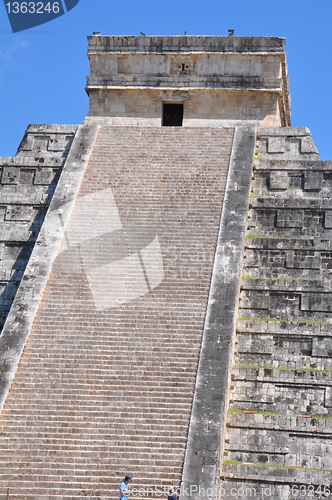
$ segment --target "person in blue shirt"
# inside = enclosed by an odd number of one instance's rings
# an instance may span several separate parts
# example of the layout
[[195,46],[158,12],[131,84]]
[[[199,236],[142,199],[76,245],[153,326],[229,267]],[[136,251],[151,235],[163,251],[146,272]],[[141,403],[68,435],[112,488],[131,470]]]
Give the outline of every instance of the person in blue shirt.
[[175,495],[173,487],[170,487],[169,490],[168,500],[176,500],[176,495]]
[[127,496],[129,493],[128,485],[132,478],[132,477],[127,475],[124,480],[120,485],[120,491],[119,500],[127,500]]

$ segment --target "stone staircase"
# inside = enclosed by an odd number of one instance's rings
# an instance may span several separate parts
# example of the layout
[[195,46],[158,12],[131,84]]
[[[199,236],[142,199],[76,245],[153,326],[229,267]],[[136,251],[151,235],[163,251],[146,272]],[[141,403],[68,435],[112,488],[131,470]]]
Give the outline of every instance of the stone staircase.
[[[148,498],[166,497],[169,485],[180,486],[197,367],[225,186],[233,139],[233,129],[208,129],[116,127],[103,126],[100,130],[81,185],[78,201],[111,190],[123,228],[136,227],[138,240],[143,241],[146,227],[152,228],[157,234],[162,256],[163,278],[157,286],[148,286],[148,292],[114,307],[98,309],[88,273],[80,273],[53,268],[12,386],[0,417],[0,498],[7,498],[21,500],[41,500],[85,498],[117,499],[119,483],[127,473],[133,475],[131,489],[143,487]],[[71,237],[70,224],[85,230],[88,222],[77,201],[63,243]],[[100,238],[93,242],[101,263],[109,254],[110,241]],[[100,271],[99,292],[109,294],[107,266]],[[101,226],[106,215],[99,209],[92,231]],[[130,290],[134,277],[123,277],[122,285]],[[149,269],[145,264],[145,279],[150,278]],[[131,497],[140,497],[137,490]],[[76,216],[80,224],[74,225]],[[156,492],[165,487],[161,495]]]

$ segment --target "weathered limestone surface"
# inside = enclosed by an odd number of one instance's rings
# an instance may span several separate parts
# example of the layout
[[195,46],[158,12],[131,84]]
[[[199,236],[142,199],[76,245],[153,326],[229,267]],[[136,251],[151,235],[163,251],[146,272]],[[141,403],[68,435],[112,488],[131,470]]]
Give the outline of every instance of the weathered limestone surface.
[[249,125],[255,126],[260,123],[266,126],[275,126],[280,124],[280,107],[277,93],[258,93],[243,90],[240,96],[229,89],[222,92],[200,92],[196,90],[186,91],[152,91],[148,89],[127,89],[122,92],[107,90],[103,92],[89,92],[90,111],[88,117],[88,121],[95,121],[99,117],[107,117],[109,125],[114,125],[160,127],[162,122],[162,110],[163,102],[183,102],[184,110],[183,127],[225,127],[235,126],[241,121],[246,119]]
[[87,89],[90,105],[88,117],[104,116],[109,118],[111,123],[117,125],[139,125],[160,127],[163,102],[181,102],[184,106],[184,115],[183,126],[188,127],[234,126],[237,120],[244,120],[253,125],[257,124],[268,126],[290,125],[291,106],[286,57],[285,40],[280,38],[256,37],[206,37],[202,36],[184,37],[122,37],[94,36],[88,38],[89,44],[88,55],[91,67],[91,74],[87,80]]
[[234,142],[223,207],[206,316],[196,381],[182,480],[182,498],[200,499],[203,491],[214,490],[212,494],[203,495],[216,499],[220,498],[220,470],[222,461],[225,423],[226,423],[229,386],[235,336],[235,329],[242,265],[245,233],[247,220],[252,166],[255,147],[256,132],[254,128],[238,127],[235,131]]
[[232,491],[244,491],[243,498],[251,498],[256,491],[256,498],[295,498],[297,489],[302,485],[302,499],[313,497],[313,489],[329,487],[332,479],[331,438],[332,434],[331,389],[332,308],[331,275],[331,228],[328,221],[332,202],[332,162],[321,161],[308,129],[287,128],[283,129],[258,129],[258,133],[252,185],[237,327],[237,335],[225,449],[223,494],[227,498],[232,496]]
[[[132,472],[135,479],[134,486],[155,488],[180,484],[202,333],[216,247],[224,193],[234,134],[234,129],[207,129],[115,127],[100,128],[60,249],[47,285],[0,419],[0,494],[10,487],[10,497],[19,499],[95,497],[115,498],[123,472]],[[161,265],[144,245],[147,230],[156,232],[160,244],[162,281],[154,286]],[[79,243],[79,251],[84,264],[84,273],[74,268],[74,240],[87,229],[91,237]],[[104,203],[104,210],[95,215],[90,226],[85,203],[92,199]],[[63,188],[61,178],[50,208],[51,214],[63,209],[58,200],[58,190]],[[130,255],[123,257],[122,230],[131,243]],[[63,171],[64,175],[79,138],[80,128]],[[109,285],[120,277],[115,299]],[[114,254],[117,262],[134,262],[134,266],[113,266]],[[106,201],[112,209],[111,192],[117,210],[107,210]],[[104,300],[123,302],[104,307]],[[97,234],[101,226],[112,233]],[[145,272],[139,281],[140,261]],[[111,230],[120,220],[122,228]],[[130,236],[135,233],[137,248]],[[138,247],[141,259],[135,262]],[[145,283],[149,285],[149,290],[141,290]]]
[[73,139],[77,126],[67,125],[29,125],[24,137],[14,158],[0,157],[0,294],[0,333],[11,306],[44,219]]
[[[166,497],[168,485],[188,487],[190,499],[247,498],[295,499],[298,486],[302,486],[300,497],[308,500],[331,485],[332,388],[331,375],[332,163],[321,161],[308,128],[289,128],[291,108],[284,39],[259,37],[89,37],[90,76],[87,83],[90,113],[81,126],[30,125],[15,158],[0,158],[0,283],[2,296],[0,350],[0,497],[22,500],[47,500],[79,498],[115,498],[124,473],[134,474],[133,488],[144,487],[149,498]],[[183,127],[161,127],[163,104],[183,104]]]

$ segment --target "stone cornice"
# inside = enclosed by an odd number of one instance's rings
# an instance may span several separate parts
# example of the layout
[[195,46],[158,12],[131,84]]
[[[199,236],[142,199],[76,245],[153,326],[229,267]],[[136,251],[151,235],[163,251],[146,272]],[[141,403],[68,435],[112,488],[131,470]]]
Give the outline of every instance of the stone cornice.
[[191,53],[195,52],[210,53],[279,53],[284,51],[284,39],[276,37],[239,37],[217,36],[102,36],[88,36],[89,49],[88,47],[88,55],[94,53],[150,53]]

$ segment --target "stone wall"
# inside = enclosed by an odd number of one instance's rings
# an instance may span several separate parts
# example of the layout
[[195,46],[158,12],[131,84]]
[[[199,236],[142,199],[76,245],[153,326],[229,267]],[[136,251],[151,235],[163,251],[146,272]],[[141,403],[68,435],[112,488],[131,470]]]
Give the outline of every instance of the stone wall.
[[223,492],[226,499],[239,493],[244,498],[251,498],[256,491],[256,498],[295,498],[297,489],[302,485],[302,498],[314,497],[313,489],[330,487],[332,476],[331,446],[332,418],[331,386],[332,310],[331,279],[332,260],[331,247],[332,162],[321,161],[308,129],[258,129],[245,249],[236,343],[225,450]]
[[156,77],[181,76],[215,77],[220,76],[236,77],[240,76],[255,77],[272,80],[282,77],[281,53],[274,55],[252,54],[247,57],[240,53],[192,53],[190,45],[184,54],[153,54],[149,55],[142,53],[112,54],[90,54],[91,68],[91,80],[95,77],[108,77],[120,75],[131,75]]
[[89,116],[111,117],[115,125],[131,125],[137,122],[141,125],[160,126],[162,113],[162,102],[184,102],[184,126],[233,126],[236,120],[245,120],[251,124],[270,126],[290,125],[291,106],[284,39],[256,37],[111,37],[97,35],[89,38],[88,56],[90,60],[91,73],[87,80],[87,90],[90,102]]
[[30,125],[27,130],[14,158],[0,158],[0,260],[0,332],[8,314],[36,240],[55,189],[77,127],[73,126],[66,126]]
[[281,120],[280,113],[280,105],[278,93],[255,93],[244,90],[223,90],[217,89],[207,92],[201,92],[197,90],[188,91],[182,88],[181,92],[144,89],[108,90],[101,92],[97,90],[89,90],[89,120],[98,117],[108,117],[110,125],[120,126],[122,125],[158,127],[162,126],[163,102],[183,103],[183,127],[216,127],[235,126],[240,122],[246,121],[248,125],[278,126]]

